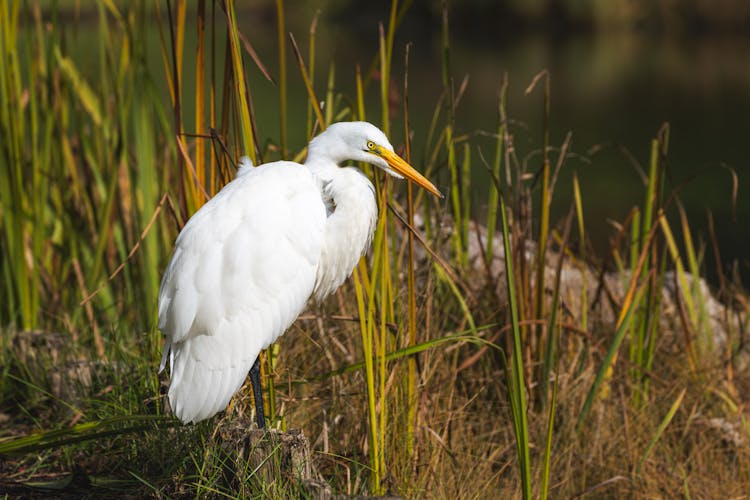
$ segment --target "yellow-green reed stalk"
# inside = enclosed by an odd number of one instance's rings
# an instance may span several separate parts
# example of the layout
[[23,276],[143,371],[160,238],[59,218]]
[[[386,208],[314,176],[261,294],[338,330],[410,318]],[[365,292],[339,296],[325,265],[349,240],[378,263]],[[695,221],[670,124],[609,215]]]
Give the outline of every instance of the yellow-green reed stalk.
[[[375,390],[376,383],[375,379],[374,332],[374,301],[374,282],[370,280],[365,258],[363,256],[353,274],[360,324],[367,395],[368,417],[368,459],[370,470],[370,494],[376,494],[381,491],[382,454],[381,443],[377,435],[378,423],[377,412],[378,400]],[[360,70],[357,66],[356,75],[357,99],[357,113],[360,120],[365,120],[364,94]],[[380,248],[379,243],[381,232],[376,231],[373,243],[373,279],[376,279],[379,264]],[[378,227],[383,219],[381,216]],[[367,305],[364,303],[367,297]]]
[[447,156],[451,182],[450,190],[455,230],[452,235],[453,244],[456,260],[463,268],[468,263],[464,254],[464,243],[462,240],[463,231],[461,202],[460,198],[461,186],[456,158],[455,147],[453,136],[453,125],[447,124],[444,131],[445,135],[445,141],[448,157]]
[[327,124],[314,91],[312,81],[309,76],[302,56],[295,39],[292,33],[289,33],[289,37],[296,60],[307,91],[309,100],[319,125],[321,131],[327,127]]
[[574,205],[572,204],[566,219],[561,244],[561,250],[556,269],[554,286],[550,314],[547,326],[548,335],[543,347],[544,349],[543,358],[539,378],[540,389],[539,394],[540,407],[544,407],[547,403],[549,382],[555,360],[558,357],[559,337],[554,334],[559,331],[561,327],[558,323],[558,317],[560,306],[560,291],[562,275],[562,266],[568,243],[574,212]]
[[[639,242],[643,246],[645,236],[651,228],[655,212],[658,208],[658,202],[657,198],[661,181],[659,169],[660,164],[659,157],[659,140],[655,138],[652,142],[646,197],[644,206],[640,238]],[[645,333],[646,324],[648,320],[648,314],[641,316],[639,323],[639,345],[643,345],[643,337]],[[651,257],[647,256],[643,269],[642,274],[647,273],[652,265]],[[647,309],[650,304],[642,304]],[[650,293],[646,297],[650,301]]]
[[461,237],[464,245],[468,245],[471,198],[471,149],[468,141],[463,143],[463,156],[460,170],[461,176],[460,180],[461,190],[462,209],[460,221],[461,221],[462,236]]
[[[382,332],[376,338],[376,328],[377,296],[383,297],[384,291],[382,283],[383,279],[384,251],[387,245],[385,234],[386,218],[381,216],[377,225],[372,244],[372,271],[368,273],[365,259],[361,260],[354,281],[360,315],[360,322],[368,399],[369,441],[369,464],[371,471],[370,494],[382,494],[382,474],[385,469],[384,460],[384,437],[380,434],[381,427],[377,407],[381,409],[380,418],[384,418],[385,412],[384,388],[380,363],[377,367],[378,371],[376,376],[376,365],[382,344]],[[385,351],[383,350],[381,363],[385,362]],[[381,323],[383,319],[381,311]],[[365,305],[365,295],[367,300]]]
[[389,181],[385,179],[382,185],[381,200],[382,213],[381,217],[382,225],[380,229],[383,235],[382,240],[382,253],[381,276],[379,280],[379,292],[378,296],[380,305],[379,330],[379,340],[375,345],[375,355],[378,362],[378,379],[379,385],[378,402],[380,407],[378,437],[379,441],[379,465],[381,472],[386,470],[385,463],[386,447],[385,443],[389,414],[386,396],[387,364],[386,355],[389,351],[387,331],[387,323],[393,320],[393,295],[392,290],[390,254],[388,231],[388,213],[386,209],[388,200],[387,186]]
[[[545,288],[544,283],[545,277],[547,241],[549,230],[550,206],[551,200],[550,177],[549,144],[550,87],[550,79],[549,72],[545,70],[537,76],[526,90],[526,95],[531,92],[539,78],[543,77],[545,81],[544,94],[543,125],[543,152],[542,181],[540,195],[540,223],[539,227],[535,269],[536,275],[536,283],[534,291],[534,303],[532,317],[542,319],[545,315]],[[540,350],[545,343],[543,339],[543,325],[538,325],[536,332],[536,337]],[[541,400],[546,400],[546,394],[541,396]]]
[[283,0],[276,0],[277,20],[277,36],[279,55],[279,96],[280,106],[279,110],[280,118],[280,140],[281,158],[286,160],[287,156],[287,78],[285,28],[285,16]]
[[360,67],[357,64],[356,69],[355,81],[356,87],[356,96],[357,116],[359,120],[366,121],[366,111],[364,103],[364,90]]
[[447,121],[444,130],[445,142],[448,158],[448,163],[451,179],[450,193],[453,212],[454,222],[457,229],[453,233],[453,244],[457,262],[463,267],[467,264],[464,250],[466,242],[461,238],[465,232],[463,227],[469,223],[462,220],[461,193],[461,183],[457,165],[453,132],[455,121],[455,106],[452,77],[450,71],[450,51],[449,18],[447,0],[443,0],[442,5],[442,73],[444,92],[447,98],[445,102]]
[[655,433],[646,450],[642,456],[636,468],[634,475],[636,478],[639,476],[641,468],[656,444],[674,417],[680,406],[687,391],[687,388],[683,388],[682,390],[671,406],[669,410],[660,424]]
[[326,90],[325,106],[324,108],[326,123],[333,123],[335,120],[334,114],[335,110],[335,62],[332,60],[329,67]]
[[587,276],[584,272],[587,260],[586,253],[586,236],[581,192],[577,174],[578,173],[574,172],[573,180],[574,196],[574,200],[576,211],[576,217],[578,229],[580,249],[579,259],[582,279],[581,286],[581,295],[580,322],[582,330],[588,331],[588,303]]
[[[560,356],[555,353],[556,361],[556,366],[551,398],[548,411],[547,428],[543,458],[541,488],[540,499],[545,500],[548,498],[549,490],[549,479],[551,467],[552,443],[553,439],[559,376]],[[560,270],[562,263],[564,254],[561,253],[556,281],[555,296],[551,305],[552,314],[549,323],[549,329],[551,338],[549,342],[551,345],[554,342],[553,350],[558,353],[562,327],[562,322],[557,319],[561,312],[561,303],[559,299],[560,280],[561,274]],[[546,390],[541,393],[546,396]]]
[[[423,152],[423,156],[425,164],[425,175],[429,175],[435,167],[437,163],[439,154],[442,151],[445,134],[441,133],[437,133],[441,111],[444,107],[443,103],[446,93],[442,92],[440,97],[435,105],[427,135]],[[428,239],[433,238],[433,223],[430,216],[429,209],[429,205],[425,202],[423,209],[424,232]]]
[[[215,48],[216,36],[216,19],[215,14],[216,4],[212,1],[211,24],[211,46],[210,50],[211,58],[210,83],[209,88],[210,95],[209,100],[209,123],[213,126],[217,125],[216,114],[216,52]],[[220,167],[221,163],[217,163],[216,155],[209,152],[209,168],[208,190],[211,195],[218,191],[217,178],[217,172]],[[202,130],[197,129],[198,133]]]
[[703,251],[701,250],[700,255],[696,252],[691,233],[686,213],[682,204],[678,202],[677,204],[679,212],[687,262],[691,275],[691,288],[688,290],[683,290],[683,294],[692,293],[697,310],[693,311],[688,311],[689,315],[698,334],[698,345],[701,350],[701,354],[712,355],[714,347],[712,335],[708,321],[708,313],[706,309],[706,301],[700,285],[700,263],[702,260]]
[[609,383],[613,373],[618,351],[627,331],[633,313],[643,297],[643,293],[649,285],[649,279],[639,279],[651,249],[652,241],[658,228],[655,224],[647,234],[636,266],[632,269],[629,286],[621,307],[615,326],[615,331],[612,341],[605,357],[589,390],[578,418],[576,429],[580,432],[596,397],[604,399],[609,397],[610,388]]
[[[562,327],[562,322],[558,319],[561,311],[560,290],[562,275],[562,268],[567,246],[574,214],[578,207],[574,199],[565,223],[561,245],[561,250],[556,270],[554,290],[551,306],[550,318],[547,327],[549,334],[546,347],[540,382],[542,387],[540,392],[541,406],[545,406],[547,402],[547,387],[552,371],[553,361],[556,366],[551,403],[549,408],[547,437],[543,463],[542,498],[546,498],[548,492],[551,449],[559,368],[559,354],[560,334]],[[585,283],[585,276],[581,282]],[[585,306],[585,301],[581,303]]]
[[[315,14],[311,23],[309,31],[309,49],[308,53],[309,69],[309,79],[314,82],[316,53],[315,46],[316,48],[316,39],[317,23],[320,12],[318,9]],[[309,138],[312,136],[313,119],[314,115],[313,105],[309,104],[307,108],[306,137]]]
[[183,58],[186,20],[187,4],[186,0],[176,0],[176,20],[175,24],[176,28],[175,37],[176,63],[179,73],[178,72],[180,84],[182,79]]
[[[185,29],[186,5],[185,0],[177,0],[175,16],[173,15],[172,2],[167,0],[167,11],[169,30],[169,46],[165,40],[161,27],[159,2],[154,1],[155,11],[159,22],[162,45],[162,52],[171,95],[175,124],[175,134],[182,137],[183,129],[182,104],[182,67],[183,45]],[[185,162],[183,156],[177,154],[177,166],[179,178],[179,198],[181,218],[185,219],[195,210],[193,197],[189,196],[190,190],[188,186],[191,184],[189,176],[185,175]],[[167,46],[171,53],[170,57]]]
[[[366,111],[364,101],[364,87],[360,68],[358,64],[356,67],[355,81],[356,89],[356,115],[358,120],[366,121]],[[363,163],[359,166],[366,174],[368,177],[372,178],[372,170],[369,164]]]
[[[645,245],[646,236],[651,229],[656,205],[657,186],[660,181],[659,176],[659,143],[658,139],[653,139],[651,145],[651,152],[646,196],[644,204],[643,216],[640,239],[641,245]],[[649,258],[647,255],[644,267],[644,273],[649,267]],[[641,249],[645,247],[641,246]]]
[[[550,334],[548,345],[549,359],[545,358],[545,363],[549,362],[549,368],[542,371],[549,377],[553,354],[556,359],[554,364],[556,365],[551,398],[548,411],[547,428],[543,458],[541,489],[540,498],[544,500],[548,497],[549,489],[549,479],[551,467],[552,443],[553,439],[559,376],[560,357],[558,353],[562,327],[562,322],[558,319],[561,312],[561,303],[559,299],[559,294],[561,278],[561,268],[565,252],[561,252],[557,272],[554,296],[551,307],[551,315],[548,327]],[[572,216],[572,211],[567,221],[563,241],[567,241],[567,234],[569,230]],[[542,397],[546,397],[546,388],[541,391]],[[548,379],[542,379],[546,385]],[[546,400],[542,403],[546,404]]]
[[363,284],[366,280],[367,268],[364,259],[361,259],[359,265],[355,269],[352,276],[355,289],[363,350],[368,409],[368,460],[370,468],[370,475],[371,493],[374,494],[380,486],[380,469],[378,459],[379,453],[378,448],[379,444],[374,431],[377,427],[377,419],[375,387],[372,347],[373,343],[370,326],[371,322],[367,314],[365,291]]
[[526,387],[524,373],[522,342],[519,321],[519,314],[516,299],[516,289],[512,255],[509,226],[504,197],[500,194],[500,207],[504,249],[506,258],[504,259],[509,312],[513,331],[510,370],[508,370],[506,361],[506,376],[513,419],[513,427],[516,440],[516,448],[522,487],[523,499],[530,499],[532,494],[531,485],[531,468],[529,446],[529,438],[527,418]]
[[248,155],[254,164],[257,164],[257,156],[255,148],[255,143],[249,105],[247,98],[247,88],[245,80],[244,66],[240,48],[239,35],[235,12],[234,3],[232,0],[226,1],[226,9],[228,24],[228,33],[231,51],[232,69],[233,69],[232,78],[234,85],[234,97],[237,104],[235,110],[239,117],[241,143],[244,153]]
[[[197,8],[197,44],[195,66],[195,130],[197,134],[203,134],[207,132],[205,120],[205,54],[206,50],[205,37],[205,0],[199,0]],[[199,186],[205,189],[206,185],[206,150],[207,142],[201,138],[197,138],[195,145],[195,154],[194,165],[196,172],[196,178],[194,183],[190,183],[193,188],[193,197],[196,210],[204,203],[204,197],[199,195]]]
[[[387,322],[395,322],[395,316],[393,282],[393,272],[390,251],[389,227],[390,213],[387,209],[390,197],[388,187],[389,181],[386,176],[382,184],[380,206],[383,236],[382,241],[382,255],[381,274],[378,301],[380,305],[380,338],[376,346],[376,355],[378,359],[379,377],[379,389],[378,400],[380,408],[379,422],[380,458],[380,464],[381,470],[385,470],[387,428],[389,428],[389,408],[386,391],[387,371],[387,364],[386,355],[391,350],[387,326]],[[388,111],[390,99],[389,87],[393,38],[396,25],[395,20],[397,9],[397,1],[393,0],[388,32],[386,37],[380,25],[380,43],[381,71],[386,72],[381,80],[381,106],[384,111],[384,132],[388,134],[390,130]]]
[[[386,341],[386,324],[388,318],[390,255],[388,244],[388,216],[386,209],[388,198],[387,188],[388,180],[376,174],[374,181],[376,195],[380,209],[378,222],[375,231],[374,240],[381,246],[378,250],[379,261],[377,267],[373,264],[370,299],[368,305],[372,315],[373,341],[373,346],[371,350],[376,373],[376,407],[380,410],[376,417],[376,428],[372,430],[378,443],[378,453],[375,457],[378,463],[378,468],[381,472],[385,471],[385,457],[386,453],[384,420],[387,412],[387,403],[384,396],[385,388],[385,359],[379,357],[387,352]],[[378,56],[383,57],[384,34],[382,24],[379,24],[379,39],[381,50]],[[377,485],[379,492],[383,486]]]
[[[414,269],[415,264],[414,243],[414,236],[412,231],[408,231],[407,244],[407,299],[408,303],[407,312],[408,318],[407,327],[408,331],[406,348],[413,347],[417,344],[416,304],[416,293]],[[407,457],[411,457],[413,466],[415,466],[417,457],[414,452],[414,447],[417,409],[416,378],[416,360],[413,356],[408,358],[407,365],[407,415],[406,419],[407,447]],[[405,160],[411,164],[411,148],[408,97],[409,43],[405,47],[403,108],[404,112],[404,122]],[[413,188],[412,182],[407,182],[407,213],[409,225],[414,226],[414,211]]]
[[[2,3],[0,10],[0,122],[3,138],[0,142],[0,211],[2,215],[3,263],[0,268],[6,288],[6,297],[1,316],[3,323],[16,322],[25,329],[33,328],[37,325],[39,302],[39,275],[36,267],[25,258],[32,249],[27,246],[31,236],[36,234],[33,230],[36,210],[34,188],[40,186],[33,170],[29,171],[23,167],[28,134],[35,142],[39,123],[28,133],[29,124],[22,103],[23,87],[18,46],[20,1]],[[45,61],[39,58],[32,74],[42,77],[48,72]],[[34,91],[29,95],[31,116],[33,117],[38,97]],[[38,151],[35,146],[30,153],[35,156]]]
[[[543,462],[541,488],[540,499],[545,500],[548,498],[549,490],[549,479],[551,467],[552,444],[554,431],[554,425],[556,404],[557,400],[558,384],[559,379],[558,374],[559,370],[556,370],[555,379],[553,384],[551,401],[549,407],[547,426],[547,433],[545,443],[545,448],[543,458]],[[559,365],[559,356],[558,358],[558,367]]]
[[[660,210],[660,216],[659,221],[671,259],[674,263],[681,295],[688,313],[688,317],[691,324],[688,326],[692,329],[698,325],[698,310],[696,306],[692,290],[688,282],[683,262],[673,234],[665,215]],[[693,277],[696,281],[698,277]]]
[[[648,325],[647,337],[643,351],[642,359],[641,363],[642,367],[641,382],[640,388],[641,400],[638,400],[639,395],[636,395],[636,402],[644,404],[648,402],[648,394],[651,378],[643,374],[650,372],[654,358],[657,338],[660,326],[659,323],[660,310],[662,301],[662,294],[661,292],[664,288],[665,273],[668,260],[667,257],[667,250],[665,247],[659,260],[660,265],[655,277],[652,278],[656,283],[652,290],[659,292],[654,294],[652,311],[656,311],[651,316]],[[695,365],[691,363],[691,368],[695,369]],[[690,346],[688,343],[688,352],[690,352]]]
[[[496,131],[497,135],[494,160],[492,166],[492,175],[499,180],[500,175],[504,150],[506,127],[507,120],[506,113],[508,82],[508,75],[504,72],[502,83],[498,93],[498,105]],[[493,248],[494,236],[497,226],[497,212],[499,192],[497,187],[494,182],[491,182],[489,187],[488,202],[487,229],[487,239],[485,252],[488,262],[491,262],[494,256]]]
[[389,99],[391,64],[392,60],[393,44],[396,26],[396,18],[398,10],[398,0],[392,0],[389,18],[387,35],[384,35],[382,23],[379,25],[380,35],[380,45],[381,97],[382,129],[386,135],[390,135]]
[[[636,267],[641,250],[641,241],[640,236],[641,226],[640,222],[641,218],[641,212],[638,206],[633,208],[633,215],[630,229],[629,268],[632,272]],[[629,327],[629,335],[632,340],[630,344],[629,358],[632,364],[631,372],[632,380],[637,383],[640,376],[640,366],[638,362],[639,353],[641,350],[639,346],[639,323],[636,321],[631,321]],[[627,274],[622,271],[623,280],[625,282]],[[637,312],[636,316],[642,314],[642,312]],[[631,274],[630,279],[633,279]]]
[[[147,99],[135,101],[133,110],[135,161],[138,166],[138,175],[136,181],[137,191],[141,197],[144,209],[140,213],[139,227],[143,228],[147,227],[151,212],[157,205],[160,195],[158,187],[159,171],[156,162],[157,157],[154,139],[152,105]],[[160,279],[158,268],[160,247],[159,242],[153,239],[145,239],[142,244],[139,252],[144,266],[143,270],[145,283],[142,283],[147,302],[152,309],[157,302]]]
[[[646,378],[642,377],[642,371],[651,361],[648,355],[649,345],[655,341],[654,336],[657,332],[656,325],[658,320],[660,301],[660,290],[656,286],[656,281],[663,279],[663,267],[660,273],[651,276],[647,293],[643,295],[643,301],[637,306],[632,327],[632,339],[630,353],[630,360],[634,367],[633,377],[639,390],[634,393],[635,402],[639,404],[645,402],[645,384]],[[644,248],[646,236],[652,228],[654,215],[659,206],[663,184],[661,173],[660,148],[666,146],[666,128],[663,136],[652,140],[645,199],[640,228],[635,217],[631,233],[631,271],[633,267],[635,256]],[[641,279],[645,279],[657,263],[656,258],[658,249],[655,245],[646,256],[645,262],[641,272]],[[640,229],[639,236],[636,229]]]
[[[485,333],[491,330],[496,329],[498,325],[493,323],[448,334],[419,343],[412,347],[396,349],[386,354],[386,360],[389,362],[411,357],[428,350],[436,348],[445,344],[456,344],[464,342],[469,342],[480,347],[489,347],[495,349],[500,350],[499,346],[478,335],[481,333]],[[300,385],[305,384],[309,381],[317,381],[330,379],[332,377],[350,373],[354,373],[365,368],[365,361],[359,361],[346,366],[341,367],[305,381],[292,382],[292,385]],[[418,235],[419,242],[425,242]],[[437,267],[443,266],[440,262]]]

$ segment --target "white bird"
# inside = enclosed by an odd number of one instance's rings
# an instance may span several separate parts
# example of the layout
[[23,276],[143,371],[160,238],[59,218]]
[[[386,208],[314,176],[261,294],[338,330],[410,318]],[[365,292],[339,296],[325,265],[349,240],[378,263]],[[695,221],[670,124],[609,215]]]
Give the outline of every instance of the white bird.
[[283,160],[254,167],[244,164],[235,178],[190,218],[176,240],[174,251],[162,279],[158,304],[159,328],[166,338],[160,373],[169,359],[171,378],[168,396],[173,413],[184,423],[201,421],[224,409],[250,373],[254,394],[258,427],[265,427],[258,356],[293,323],[311,297],[319,301],[337,289],[352,272],[360,257],[368,249],[378,215],[374,187],[359,169],[339,166],[347,160],[367,162],[398,178],[407,177],[435,195],[442,196],[435,186],[396,154],[384,133],[368,122],[335,122],[310,142],[305,165]]

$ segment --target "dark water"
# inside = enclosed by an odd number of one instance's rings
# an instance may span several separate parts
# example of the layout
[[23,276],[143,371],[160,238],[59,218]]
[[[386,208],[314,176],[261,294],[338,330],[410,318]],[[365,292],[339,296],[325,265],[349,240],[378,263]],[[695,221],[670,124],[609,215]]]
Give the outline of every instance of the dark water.
[[[573,132],[572,152],[579,156],[568,160],[560,175],[553,205],[553,223],[565,217],[572,195],[572,172],[577,171],[581,183],[587,230],[601,256],[613,231],[609,220],[623,220],[633,204],[643,204],[644,188],[633,159],[646,171],[651,140],[665,121],[670,123],[669,168],[670,189],[677,186],[692,224],[693,236],[707,243],[706,212],[712,211],[725,272],[736,261],[745,279],[750,278],[750,260],[745,250],[750,243],[750,166],[745,149],[750,131],[750,37],[714,35],[680,39],[625,33],[557,34],[552,38],[540,33],[512,36],[477,36],[467,27],[457,27],[452,38],[451,66],[456,85],[468,74],[468,85],[457,112],[457,127],[461,133],[492,132],[495,127],[498,90],[504,71],[509,77],[508,110],[519,158],[529,156],[529,170],[538,169],[542,130],[542,88],[526,96],[524,91],[536,73],[548,68],[551,79],[551,144],[559,147],[568,131]],[[429,123],[442,89],[440,27],[407,21],[394,46],[393,85],[399,90],[403,83],[405,42],[411,42],[409,73],[410,118],[414,136],[415,163],[419,166]],[[316,91],[324,97],[330,61],[335,61],[337,89],[354,97],[355,67],[369,68],[377,52],[377,19],[357,20],[356,24],[321,17],[317,31]],[[278,75],[275,17],[272,12],[243,11],[239,15],[241,28],[273,75]],[[264,79],[254,66],[248,66],[260,136],[278,141],[278,89]],[[293,56],[289,50],[289,146],[295,150],[303,146],[306,96]],[[309,25],[315,8],[303,7],[288,16],[287,30],[294,33],[307,59]],[[482,218],[487,181],[478,161],[473,161],[478,217]],[[154,75],[164,74],[156,24],[148,42],[154,49],[148,59]],[[371,121],[380,124],[379,85],[376,81],[367,94]],[[479,149],[490,159],[493,151],[492,140],[476,135],[472,157],[478,160]],[[76,46],[85,51],[97,34],[92,22],[91,34],[79,29]],[[403,117],[397,113],[392,116],[394,143],[401,143]],[[185,65],[185,95],[191,95],[192,67]],[[739,181],[736,207],[732,202],[732,168]],[[714,274],[713,255],[707,247],[706,266],[709,274]],[[185,61],[191,61],[193,42],[187,39]],[[192,114],[190,102],[186,102],[186,117]],[[627,148],[632,158],[620,152]],[[447,174],[438,182],[447,183]]]
[[[642,203],[644,189],[637,171],[618,147],[625,147],[646,171],[651,140],[664,122],[670,125],[668,189],[678,187],[696,237],[707,240],[706,212],[712,211],[723,261],[728,264],[737,259],[745,277],[750,276],[746,249],[750,241],[750,201],[750,166],[746,152],[750,122],[750,46],[749,39],[708,38],[678,41],[635,36],[602,36],[569,37],[553,42],[536,37],[497,47],[457,47],[456,64],[472,74],[473,93],[467,94],[465,116],[479,128],[491,128],[492,119],[481,96],[492,96],[493,72],[508,70],[512,85],[509,102],[511,116],[527,123],[528,129],[517,127],[518,144],[528,136],[537,148],[541,141],[541,94],[538,89],[532,96],[524,96],[524,89],[535,73],[543,68],[549,69],[552,83],[551,120],[551,144],[561,144],[567,131],[573,132],[573,152],[583,154],[598,146],[604,149],[583,161],[571,160],[562,171],[553,208],[561,218],[570,204],[572,170],[577,170],[581,184],[588,227],[598,248],[603,250],[608,235],[612,234],[606,221],[610,218],[621,220],[634,203]],[[733,179],[730,168],[737,174],[739,193],[735,207],[732,203]]]

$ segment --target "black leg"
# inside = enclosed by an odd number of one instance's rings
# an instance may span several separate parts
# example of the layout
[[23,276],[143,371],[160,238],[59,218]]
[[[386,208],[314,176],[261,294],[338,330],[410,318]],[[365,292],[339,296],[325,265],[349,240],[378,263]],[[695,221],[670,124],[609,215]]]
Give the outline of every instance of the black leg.
[[255,361],[249,372],[252,387],[253,391],[256,410],[256,420],[259,429],[264,429],[266,426],[264,413],[262,389],[260,375],[260,356]]

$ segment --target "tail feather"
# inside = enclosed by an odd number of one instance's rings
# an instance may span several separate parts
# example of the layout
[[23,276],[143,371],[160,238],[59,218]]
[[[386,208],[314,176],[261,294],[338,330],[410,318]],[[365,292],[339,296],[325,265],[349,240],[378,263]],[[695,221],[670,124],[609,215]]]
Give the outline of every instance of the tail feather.
[[223,365],[212,363],[214,358],[210,353],[215,350],[224,348],[225,342],[217,342],[216,336],[202,335],[171,345],[171,382],[168,395],[173,412],[183,423],[194,423],[208,418],[225,409],[232,397],[242,386],[252,364],[257,357],[260,348],[251,357],[234,360]]

